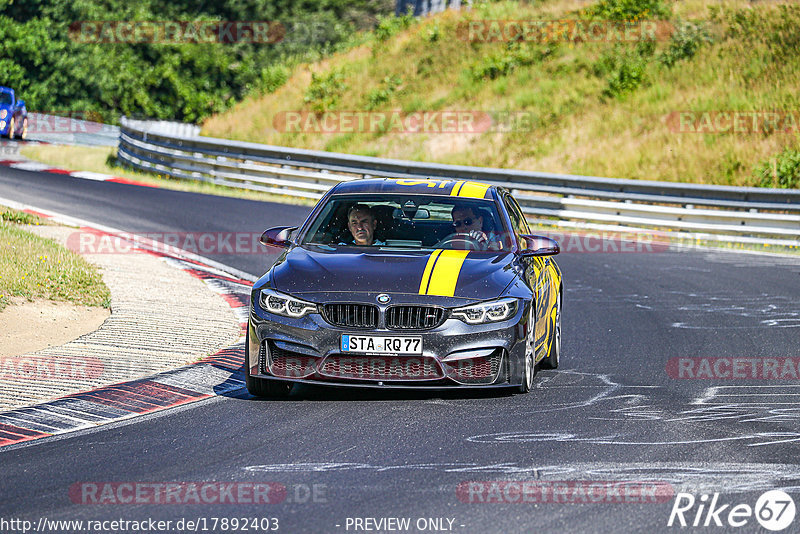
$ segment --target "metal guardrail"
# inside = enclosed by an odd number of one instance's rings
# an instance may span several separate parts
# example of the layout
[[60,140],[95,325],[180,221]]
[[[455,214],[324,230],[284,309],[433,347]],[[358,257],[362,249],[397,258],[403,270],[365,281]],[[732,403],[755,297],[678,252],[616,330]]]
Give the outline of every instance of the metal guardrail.
[[338,182],[365,177],[465,179],[500,185],[511,189],[528,217],[536,222],[561,226],[632,232],[666,230],[687,238],[800,247],[800,190],[716,186],[639,180],[631,180],[404,161],[257,144],[198,136],[199,129],[190,125],[168,126],[123,118],[119,138],[118,159],[125,164],[141,170],[187,179],[308,199],[317,199]]

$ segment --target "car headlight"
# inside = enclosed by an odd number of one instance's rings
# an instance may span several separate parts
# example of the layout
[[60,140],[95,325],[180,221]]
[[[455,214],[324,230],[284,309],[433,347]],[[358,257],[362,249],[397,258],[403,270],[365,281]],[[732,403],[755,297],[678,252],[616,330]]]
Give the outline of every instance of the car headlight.
[[260,295],[260,300],[262,308],[272,313],[288,317],[297,318],[303,317],[309,313],[313,313],[318,311],[317,305],[312,303],[297,299],[288,295],[279,293],[275,291],[267,289],[262,289]]
[[0,110],[0,119],[4,119],[7,117],[8,111],[4,109],[2,110]]
[[6,126],[6,122],[2,120],[0,120],[0,130],[4,129]]
[[518,307],[518,300],[514,298],[503,298],[495,300],[458,308],[452,310],[452,316],[457,318],[469,324],[480,324],[503,321],[512,317],[516,314]]

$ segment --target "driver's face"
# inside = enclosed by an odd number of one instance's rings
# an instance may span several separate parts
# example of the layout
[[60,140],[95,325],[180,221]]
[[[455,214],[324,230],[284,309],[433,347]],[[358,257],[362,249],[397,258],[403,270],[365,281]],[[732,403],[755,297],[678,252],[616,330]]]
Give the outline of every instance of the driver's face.
[[475,215],[472,209],[454,209],[452,213],[453,220],[453,224],[457,233],[468,233],[473,230],[482,231],[483,222],[481,217]]
[[349,215],[348,227],[357,245],[366,246],[372,245],[374,238],[374,232],[377,222],[371,214],[363,211],[355,211]]

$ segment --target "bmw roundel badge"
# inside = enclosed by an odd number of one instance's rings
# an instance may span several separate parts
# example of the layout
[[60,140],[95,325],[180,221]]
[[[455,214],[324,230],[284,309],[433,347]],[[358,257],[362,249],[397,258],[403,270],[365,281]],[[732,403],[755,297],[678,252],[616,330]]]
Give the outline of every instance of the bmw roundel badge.
[[390,295],[386,294],[379,294],[376,299],[378,303],[382,304],[386,304],[390,302],[392,300],[391,299]]

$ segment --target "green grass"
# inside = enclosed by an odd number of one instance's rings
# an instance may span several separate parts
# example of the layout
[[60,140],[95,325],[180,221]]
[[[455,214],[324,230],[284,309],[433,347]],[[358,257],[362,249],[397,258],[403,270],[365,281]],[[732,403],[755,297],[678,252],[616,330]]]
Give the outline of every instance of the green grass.
[[77,254],[60,245],[53,240],[43,238],[26,231],[24,225],[38,225],[43,223],[38,217],[22,212],[5,209],[0,220],[0,311],[10,303],[10,297],[22,297],[31,301],[35,299],[45,299],[57,301],[67,301],[81,305],[110,307],[110,293],[96,268]]
[[[365,39],[362,45],[318,62],[296,67],[287,83],[274,92],[249,99],[204,122],[204,135],[286,146],[425,161],[615,177],[762,187],[765,165],[787,151],[800,149],[800,135],[793,133],[710,134],[675,131],[668,119],[676,112],[800,110],[796,81],[800,76],[800,6],[789,1],[751,2],[744,0],[689,0],[681,2],[627,0],[519,2],[503,1],[476,3],[472,10],[451,11],[408,24],[384,24],[389,30]],[[437,134],[382,132],[337,133],[285,133],[274,127],[273,118],[282,111],[314,112],[333,110],[353,111],[382,110],[430,110],[523,111],[536,118],[530,131]],[[469,43],[460,38],[459,29],[472,20],[635,19],[663,19],[674,25],[675,33],[654,43],[555,42]],[[771,182],[797,183],[772,176]]]

